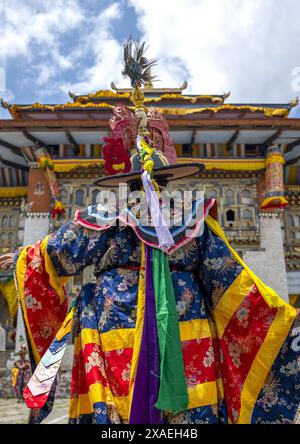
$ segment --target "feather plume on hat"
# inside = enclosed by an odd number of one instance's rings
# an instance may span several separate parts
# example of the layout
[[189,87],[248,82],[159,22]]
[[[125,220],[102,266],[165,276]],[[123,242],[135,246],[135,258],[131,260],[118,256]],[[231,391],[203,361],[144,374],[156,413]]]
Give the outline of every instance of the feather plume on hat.
[[158,76],[152,75],[151,68],[157,64],[157,59],[148,59],[144,56],[147,49],[145,46],[145,42],[141,43],[139,41],[132,38],[129,38],[124,45],[124,52],[123,69],[122,74],[124,78],[128,77],[131,82],[131,86],[134,88],[139,87],[147,83],[152,83]]

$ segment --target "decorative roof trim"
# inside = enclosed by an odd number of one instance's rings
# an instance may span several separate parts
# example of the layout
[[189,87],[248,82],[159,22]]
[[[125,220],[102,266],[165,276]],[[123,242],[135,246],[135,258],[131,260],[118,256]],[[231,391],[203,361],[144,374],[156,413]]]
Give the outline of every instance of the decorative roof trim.
[[26,187],[0,187],[0,198],[6,198],[23,197],[27,196],[28,188]]
[[[267,117],[287,117],[289,113],[289,109],[283,108],[278,108],[244,105],[237,105],[223,104],[220,106],[208,106],[200,108],[190,108],[178,107],[180,108],[159,107],[158,109],[161,114],[170,115],[188,115],[210,111],[209,112],[217,113],[221,111],[241,111],[254,113],[255,112],[261,112]],[[9,110],[15,118],[21,117],[20,116],[19,112],[29,110],[31,111],[36,110],[45,110],[53,112],[66,109],[74,109],[105,108],[110,109],[114,108],[114,105],[104,102],[100,103],[89,102],[85,103],[73,102],[68,102],[63,105],[43,105],[39,103],[35,103],[31,105],[10,105]],[[132,110],[134,107],[129,106]]]
[[[253,171],[264,170],[266,163],[264,158],[249,158],[233,159],[229,158],[227,159],[219,158],[221,159],[201,158],[196,158],[192,157],[190,158],[184,157],[177,159],[177,163],[183,163],[188,162],[201,163],[205,164],[207,170],[212,170],[243,171]],[[77,159],[53,159],[54,169],[55,172],[61,173],[73,171],[77,169],[88,169],[103,166],[105,161],[101,158],[93,159]]]

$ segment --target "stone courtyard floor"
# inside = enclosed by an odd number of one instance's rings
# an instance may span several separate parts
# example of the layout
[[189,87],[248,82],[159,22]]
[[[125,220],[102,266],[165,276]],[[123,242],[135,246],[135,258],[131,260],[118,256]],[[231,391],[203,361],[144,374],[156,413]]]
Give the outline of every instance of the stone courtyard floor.
[[[28,416],[29,411],[24,403],[20,404],[19,405],[15,399],[0,399],[0,424],[27,424]],[[53,411],[43,423],[44,424],[66,424],[68,419],[67,420],[68,408],[68,399],[56,399]]]
[[[16,400],[12,399],[5,400],[0,398],[0,424],[27,424],[28,414],[28,410],[24,403],[19,405]],[[56,399],[53,411],[43,423],[44,424],[67,424],[68,403],[68,399]],[[300,417],[297,423],[300,424]]]

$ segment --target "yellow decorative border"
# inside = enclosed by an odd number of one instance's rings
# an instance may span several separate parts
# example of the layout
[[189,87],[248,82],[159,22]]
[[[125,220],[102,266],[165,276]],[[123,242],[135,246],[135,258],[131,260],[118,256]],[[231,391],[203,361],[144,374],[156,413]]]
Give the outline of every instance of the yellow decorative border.
[[121,329],[117,329],[113,330],[103,333],[99,334],[99,330],[85,328],[81,330],[80,336],[75,338],[75,349],[79,351],[82,347],[82,349],[88,344],[92,344],[101,345],[101,347],[104,352],[123,349],[124,348],[132,348],[134,343],[135,328]]
[[261,112],[267,117],[288,117],[289,111],[288,109],[280,108],[277,109],[264,107],[258,107],[243,105],[240,106],[236,105],[224,104],[224,105],[216,107],[191,108],[185,108],[181,107],[175,108],[169,108],[165,107],[165,108],[160,107],[158,111],[162,114],[173,115],[191,115],[191,114],[207,112],[208,111],[216,113],[226,110],[237,111],[248,111],[252,113],[257,112]]
[[[97,329],[82,328],[80,335],[75,338],[75,350],[79,351],[84,348],[88,344],[92,344],[101,345],[101,347],[104,352],[123,349],[126,348],[133,348],[136,334],[137,334],[136,328],[115,329],[104,333],[99,333]],[[212,336],[208,320],[206,319],[194,319],[196,320],[184,321],[179,322],[180,337],[182,342],[183,341],[206,338]]]
[[[251,171],[264,170],[266,167],[266,159],[248,159],[244,158],[238,159],[214,159],[194,157],[178,157],[177,162],[179,164],[188,162],[199,163],[203,163],[208,171],[213,169],[222,170],[230,170]],[[103,166],[105,163],[104,159],[100,158],[96,158],[94,159],[59,159],[53,160],[54,167],[54,171],[58,173],[66,173],[82,168],[93,168]]]
[[179,326],[180,336],[181,341],[184,341],[196,339],[201,339],[205,338],[210,337],[212,336],[208,320],[206,319],[195,319],[193,320],[187,321],[183,321],[179,322]]
[[224,397],[223,385],[221,380],[217,380],[213,381],[195,385],[188,388],[189,401],[188,405],[188,409],[200,407],[208,405],[213,405],[218,403],[219,399]]
[[271,196],[273,197],[269,197],[265,198],[261,205],[262,210],[263,209],[268,208],[269,205],[272,205],[280,208],[285,206],[289,204],[288,203],[287,198],[286,200],[284,196]]
[[122,93],[116,92],[109,90],[99,90],[95,93],[93,93],[86,95],[88,96],[80,96],[76,99],[79,100],[84,100],[94,98],[122,98],[126,99],[127,98],[129,99],[131,95],[130,92],[126,92]]
[[249,292],[253,286],[253,281],[245,269],[240,274],[229,287],[225,292],[218,303],[213,312],[213,316],[217,327],[217,332],[219,337],[222,337],[227,326],[230,320],[235,312]]
[[73,319],[75,311],[75,307],[73,306],[67,315],[62,324],[62,325],[55,336],[55,337],[59,342],[64,337],[71,332],[72,327],[73,323]]
[[81,394],[77,396],[79,397],[70,398],[69,403],[69,411],[68,415],[70,419],[74,419],[78,417],[80,415],[87,414],[91,414],[93,413],[93,409],[88,394]]
[[6,198],[19,197],[23,197],[27,196],[28,188],[26,187],[0,187],[0,198]]
[[23,248],[18,258],[15,272],[18,291],[20,301],[25,324],[27,329],[27,334],[29,338],[34,358],[37,364],[41,358],[41,357],[36,347],[31,331],[27,315],[27,312],[24,297],[24,290],[25,278],[27,266],[27,254],[30,246],[26,246],[28,247]]
[[145,245],[146,244],[142,243],[141,270],[140,268],[139,277],[138,293],[137,304],[137,312],[135,332],[132,360],[130,375],[129,394],[130,404],[129,411],[130,413],[132,401],[133,396],[135,379],[136,375],[140,350],[142,339],[143,326],[144,322],[145,302],[146,279],[145,274]]
[[115,406],[118,412],[123,420],[127,420],[129,417],[129,406],[130,396],[116,397],[113,396],[109,387],[105,387],[100,383],[98,382],[89,386],[89,398],[92,405],[98,402],[104,402],[111,405]]
[[254,284],[256,285],[260,293],[270,308],[275,308],[286,307],[287,310],[290,310],[291,315],[296,316],[296,310],[281,299],[274,290],[263,283],[251,270],[246,264],[239,256],[229,243],[222,229],[216,220],[214,220],[211,216],[207,216],[206,221],[208,226],[216,235],[222,239],[232,254],[234,258],[246,271],[252,279]]
[[18,307],[18,301],[16,289],[14,279],[11,279],[10,281],[6,283],[1,283],[0,281],[0,290],[7,304],[10,317],[12,321],[15,319],[17,313]]
[[[174,107],[159,107],[159,111],[161,114],[174,115],[189,115],[197,113],[210,112],[217,113],[225,110],[236,111],[261,112],[267,117],[288,117],[289,109],[281,108],[276,108],[260,107],[248,105],[236,105],[224,104],[219,106],[207,106],[198,108]],[[66,102],[65,104],[47,105],[41,104],[37,102],[30,105],[23,106],[15,105],[10,105],[9,110],[15,118],[20,111],[34,109],[47,110],[54,112],[60,109],[85,108],[108,108],[112,109],[115,105],[103,102],[99,103],[91,102],[82,103],[81,101],[77,101],[73,102]],[[159,101],[147,98],[145,102]],[[133,110],[134,106],[129,106],[128,108]]]
[[[241,395],[241,408],[237,423],[244,424],[250,423],[252,414],[257,398],[266,378],[277,355],[297,315],[297,310],[282,300],[276,293],[276,292],[264,284],[249,268],[229,244],[223,231],[217,222],[208,215],[206,221],[210,229],[225,242],[234,257],[244,268],[243,273],[249,274],[249,284],[252,280],[258,289],[261,295],[270,308],[277,308],[277,314],[269,329],[264,341],[257,354],[254,360],[244,383]],[[230,305],[230,300],[227,299],[222,303]],[[232,308],[227,308],[229,314]],[[217,308],[221,309],[221,305]],[[240,279],[245,279],[244,276]],[[238,287],[234,289],[237,291]]]
[[266,162],[265,159],[257,159],[259,160],[242,158],[240,159],[216,159],[193,157],[185,157],[183,158],[178,158],[176,163],[182,163],[191,162],[202,163],[205,165],[205,169],[208,170],[218,169],[221,170],[237,170],[248,171],[264,170],[266,166]]
[[[195,103],[199,100],[210,100],[214,103],[223,103],[223,99],[220,97],[216,97],[209,95],[188,96],[177,93],[166,93],[161,95],[158,97],[151,97],[145,98],[145,103],[155,102],[159,102],[164,99],[175,99],[175,100],[179,99],[192,102],[190,103]],[[80,96],[76,98],[76,102],[81,102],[86,101],[90,99],[97,98],[113,98],[126,99],[130,99],[131,95],[130,92],[118,93],[120,92],[114,92],[110,90],[100,90],[95,93],[89,94],[86,96]],[[152,91],[155,92],[155,89]]]
[[[108,388],[99,383],[96,383],[90,386],[88,394],[81,394],[76,397],[70,398],[69,409],[69,418],[75,418],[82,414],[89,414],[93,413],[93,404],[96,402],[103,402],[114,405],[117,409],[122,419],[127,421],[129,418],[128,412],[129,402],[129,396],[119,397],[112,397]],[[219,380],[203,383],[188,387],[188,394],[189,398],[188,409],[217,404],[219,399],[224,397],[224,393],[222,379],[217,379]]]
[[128,396],[120,397],[113,397],[113,396],[109,388],[98,382],[97,383],[90,385],[88,394],[81,394],[76,397],[70,398],[69,405],[69,419],[75,418],[82,414],[90,414],[94,412],[93,408],[93,404],[101,402],[115,406],[123,421],[124,420],[128,420],[128,414],[129,398]]
[[[25,279],[27,267],[27,257],[28,251],[31,246],[27,246],[22,249],[20,253],[16,264],[15,275],[17,284],[17,288],[26,327],[35,360],[38,363],[41,357],[37,349],[30,329],[24,297],[24,291]],[[45,269],[49,276],[49,283],[59,296],[61,305],[65,299],[65,295],[63,287],[66,283],[70,277],[65,277],[59,278],[48,254],[46,250],[49,237],[48,235],[41,243],[40,251],[43,256],[45,260]],[[63,324],[66,325],[66,321],[68,318],[69,314]]]
[[285,164],[285,159],[283,155],[281,154],[272,154],[266,157],[266,165],[269,165],[275,163]]
[[241,407],[237,423],[240,424],[247,424],[251,423],[251,418],[255,404],[268,374],[284,342],[295,319],[288,310],[283,307],[278,310],[275,318],[270,327],[264,341],[255,358],[243,386],[241,394]]
[[64,301],[66,296],[65,294],[64,287],[67,283],[71,277],[58,277],[55,267],[54,267],[50,258],[47,252],[47,247],[50,236],[48,234],[41,243],[40,249],[45,261],[45,270],[49,276],[49,283],[54,290],[55,290],[58,295],[60,300],[61,305]]
[[59,159],[53,160],[54,167],[54,171],[58,173],[65,173],[73,171],[77,169],[84,168],[94,168],[99,166],[103,166],[105,163],[104,159],[98,158],[94,160],[88,159],[76,159],[76,161],[73,159],[68,160],[66,159]]

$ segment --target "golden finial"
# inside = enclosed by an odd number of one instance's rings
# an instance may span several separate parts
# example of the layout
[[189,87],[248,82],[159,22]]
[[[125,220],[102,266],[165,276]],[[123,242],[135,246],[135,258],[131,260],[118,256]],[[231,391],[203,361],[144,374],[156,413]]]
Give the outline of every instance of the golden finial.
[[225,100],[231,95],[231,91],[229,91],[225,93],[224,91],[223,95],[223,100]]
[[3,100],[5,99],[1,98],[1,106],[6,109],[9,109],[9,104],[5,101]]
[[183,90],[187,88],[188,84],[188,83],[185,79],[183,83],[179,88],[179,89]]
[[140,135],[144,135],[149,134],[149,132],[147,128],[147,119],[146,108],[144,104],[145,99],[143,91],[140,87],[141,86],[136,86],[133,91],[131,97],[132,101],[135,106],[134,110],[138,125],[138,132]]
[[111,89],[115,91],[119,90],[118,89],[115,83],[115,82],[112,81],[111,84]]
[[299,98],[298,95],[295,99],[290,102],[290,106],[291,108],[294,107],[298,106],[299,102]]

